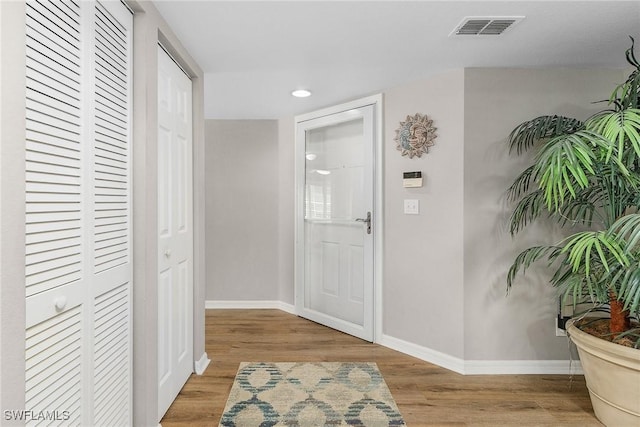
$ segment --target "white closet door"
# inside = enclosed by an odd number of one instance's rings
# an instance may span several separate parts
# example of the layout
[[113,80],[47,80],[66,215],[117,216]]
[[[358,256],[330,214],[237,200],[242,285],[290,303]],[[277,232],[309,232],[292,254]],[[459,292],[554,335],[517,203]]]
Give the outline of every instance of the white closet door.
[[29,421],[29,425],[131,425],[131,320],[130,203],[131,13],[119,2],[27,1],[26,10],[26,78],[26,301],[26,409],[39,416]]
[[92,280],[90,300],[93,306],[93,334],[94,344],[91,358],[93,389],[90,398],[95,407],[91,424],[105,426],[130,425],[132,420],[132,389],[131,276],[131,183],[130,179],[131,125],[131,49],[132,14],[119,2],[110,2],[95,3],[93,36],[95,44],[93,52],[94,85],[93,132],[92,181],[93,203],[93,233],[89,233],[89,242],[93,244],[93,258],[88,273]]
[[193,371],[193,271],[192,128],[192,82],[159,45],[158,50],[158,282],[158,420],[162,418]]

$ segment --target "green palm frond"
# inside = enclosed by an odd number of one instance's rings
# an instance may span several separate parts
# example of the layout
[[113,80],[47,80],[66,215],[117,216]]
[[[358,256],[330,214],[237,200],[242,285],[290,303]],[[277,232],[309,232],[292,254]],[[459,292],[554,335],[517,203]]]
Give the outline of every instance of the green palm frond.
[[584,128],[584,123],[576,119],[556,115],[551,116],[541,116],[529,121],[524,122],[514,129],[509,136],[509,150],[510,154],[514,150],[520,155],[534,145],[538,141],[575,132]]
[[634,47],[635,41],[633,37],[630,37],[632,46],[625,51],[625,55],[628,63],[636,68],[628,77],[625,83],[618,85],[611,96],[610,102],[616,105],[618,109],[633,108],[640,108],[640,63],[635,56]]
[[629,207],[632,207],[636,209],[636,210],[640,210],[640,191],[636,191],[628,197],[628,203]]
[[625,252],[629,254],[637,252],[640,257],[640,213],[635,213],[626,215],[620,218],[611,226],[607,232],[610,236],[614,236],[625,242]]
[[589,301],[596,304],[606,303],[608,299],[607,291],[598,286],[594,286],[594,280],[588,280],[578,275],[572,274],[571,269],[567,269],[566,274],[562,275],[558,281],[553,283],[557,288],[564,304],[570,301],[574,303],[574,307],[581,302]]
[[586,188],[589,182],[587,175],[593,174],[596,157],[592,148],[592,134],[583,130],[571,134],[558,136],[550,140],[542,147],[535,160],[534,173],[540,176],[539,185],[544,192],[547,209],[551,211],[558,210],[565,200],[566,192],[575,197],[576,188]]
[[532,165],[523,171],[514,181],[507,191],[507,200],[512,202],[516,200],[524,194],[528,192],[530,188],[532,183],[537,181],[537,177],[534,173],[535,169],[535,165]]
[[628,109],[635,109],[640,108],[640,69],[636,69],[628,78],[625,82],[617,86],[609,98],[609,104],[614,106],[615,111],[620,111]]
[[507,287],[508,291],[512,287],[513,281],[517,274],[521,272],[524,274],[529,267],[537,261],[546,257],[549,261],[550,265],[562,249],[555,246],[535,246],[526,249],[517,256],[509,270],[507,277]]
[[625,52],[625,56],[627,60],[628,63],[633,66],[638,70],[640,70],[640,61],[637,60],[635,56],[635,51],[634,47],[635,43],[635,39],[633,37],[629,36],[629,37],[631,41],[631,45]]
[[546,207],[551,211],[559,211],[567,198],[567,193],[571,198],[575,198],[578,191],[587,187],[592,184],[593,177],[603,177],[602,169],[597,172],[597,168],[607,167],[615,177],[630,177],[630,172],[617,155],[617,147],[613,147],[613,156],[608,156],[608,164],[602,165],[604,160],[599,153],[610,150],[611,144],[602,136],[590,130],[582,130],[572,134],[559,136],[548,141],[541,149],[535,159],[534,172],[539,177],[539,187],[544,190]]
[[585,276],[590,276],[593,268],[601,268],[608,272],[610,269],[611,259],[614,259],[616,263],[628,267],[630,262],[625,250],[624,246],[617,237],[612,235],[606,231],[586,231],[577,233],[567,238],[561,253],[567,255],[567,259],[574,273],[578,272],[583,267]]
[[593,224],[595,218],[600,223],[604,223],[600,210],[597,205],[598,199],[604,197],[597,194],[592,187],[588,187],[577,192],[575,198],[571,198],[569,194],[565,194],[565,202],[557,212],[549,212],[546,208],[543,190],[538,189],[520,197],[513,208],[509,221],[509,230],[511,235],[515,235],[521,231],[529,224],[533,222],[543,214],[554,217],[563,226],[568,225],[572,226],[579,224],[589,226]]
[[[612,182],[617,181],[624,187],[624,192],[628,189],[631,190],[640,188],[640,176],[637,172],[637,168],[635,164],[629,164],[628,166],[624,160],[627,160],[629,156],[635,156],[635,152],[627,150],[623,154],[623,160],[618,160],[618,155],[616,154],[610,158],[606,159],[601,157],[596,164],[596,172],[594,175],[594,179]],[[613,153],[617,153],[617,149],[615,149]],[[636,173],[630,173],[635,170]]]
[[609,103],[615,105],[617,111],[633,108],[634,109],[640,108],[640,69],[637,69],[631,74],[626,82],[617,86],[615,90],[612,94]]
[[592,225],[595,215],[598,219],[602,218],[596,207],[595,203],[590,199],[589,194],[593,193],[591,188],[586,188],[581,191],[574,200],[570,200],[563,205],[558,216],[558,220],[561,226],[569,225],[572,226],[576,224]]
[[589,119],[585,124],[587,129],[601,135],[609,144],[607,152],[607,159],[617,150],[618,160],[621,160],[628,143],[634,150],[636,156],[640,156],[640,109],[629,108],[619,111],[605,111],[598,114]]
[[618,299],[624,303],[624,308],[634,313],[640,312],[640,265],[636,264],[636,268],[631,270],[626,270],[624,278],[621,282],[620,287],[617,292]]
[[511,235],[514,235],[529,224],[539,217],[544,207],[544,195],[541,190],[537,190],[526,195],[519,200],[514,208],[510,218],[510,231]]
[[597,192],[598,197],[593,199],[603,216],[603,220],[602,224],[604,228],[610,227],[630,207],[637,206],[637,201],[640,201],[640,175],[633,173],[623,165],[616,160],[613,156],[608,164],[598,163],[596,169],[596,173],[593,177],[594,181],[591,187]]

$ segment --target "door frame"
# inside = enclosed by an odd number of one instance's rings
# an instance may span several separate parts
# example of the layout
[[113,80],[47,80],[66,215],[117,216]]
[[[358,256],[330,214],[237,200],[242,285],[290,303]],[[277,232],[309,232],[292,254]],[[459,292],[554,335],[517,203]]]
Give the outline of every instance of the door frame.
[[134,290],[134,388],[133,425],[158,425],[158,409],[157,304],[149,303],[157,300],[157,253],[158,249],[156,212],[157,208],[157,45],[161,44],[192,79],[193,173],[193,344],[194,370],[198,375],[202,374],[210,362],[205,349],[205,261],[204,162],[205,137],[204,132],[204,73],[180,42],[152,4],[135,0],[126,0],[126,4],[134,11],[134,99],[133,185],[133,230]]
[[[374,238],[373,247],[373,343],[380,342],[382,338],[383,278],[383,264],[384,196],[384,181],[383,108],[383,94],[377,94],[296,116],[294,120],[295,124],[294,134],[297,139],[299,123],[342,112],[372,105],[374,109],[374,157],[373,164],[374,176],[373,185],[374,209],[373,234]],[[296,141],[294,158],[295,162],[295,208],[294,219],[295,223],[294,240],[294,301],[296,304],[301,296],[298,291],[299,284],[304,282],[304,206],[305,174],[305,160],[304,151]],[[295,314],[300,315],[296,307]]]

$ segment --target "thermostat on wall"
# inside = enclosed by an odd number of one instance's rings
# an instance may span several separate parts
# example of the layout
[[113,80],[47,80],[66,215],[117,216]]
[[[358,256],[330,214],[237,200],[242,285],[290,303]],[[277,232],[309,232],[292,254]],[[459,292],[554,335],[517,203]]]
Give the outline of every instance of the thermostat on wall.
[[407,188],[418,187],[422,187],[423,184],[421,171],[417,171],[413,172],[403,172],[403,187]]

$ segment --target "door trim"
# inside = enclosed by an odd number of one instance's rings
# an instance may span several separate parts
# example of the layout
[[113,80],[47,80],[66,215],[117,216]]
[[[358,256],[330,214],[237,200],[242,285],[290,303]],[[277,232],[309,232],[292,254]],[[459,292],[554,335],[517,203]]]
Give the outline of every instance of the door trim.
[[[298,123],[327,116],[349,110],[373,105],[375,126],[374,131],[374,186],[373,193],[376,218],[373,224],[373,233],[374,237],[373,248],[374,275],[373,282],[373,342],[378,343],[382,340],[383,280],[383,255],[384,205],[383,201],[384,191],[383,161],[384,157],[383,134],[383,94],[378,94],[300,115],[294,117],[295,126],[294,135],[298,136]],[[295,192],[294,271],[294,303],[299,300],[298,285],[304,278],[304,229],[303,218],[305,172],[304,155],[300,154],[299,144],[295,144]],[[295,314],[300,315],[296,307]]]

